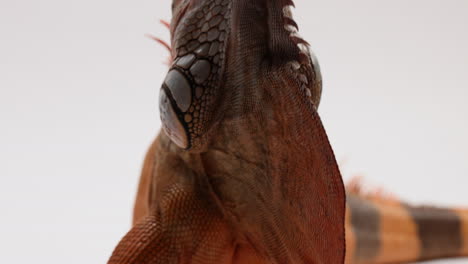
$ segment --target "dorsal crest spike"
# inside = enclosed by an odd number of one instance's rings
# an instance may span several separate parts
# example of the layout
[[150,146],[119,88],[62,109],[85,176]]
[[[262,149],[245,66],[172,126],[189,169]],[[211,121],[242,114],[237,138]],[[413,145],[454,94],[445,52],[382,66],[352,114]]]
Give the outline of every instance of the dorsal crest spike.
[[287,17],[284,17],[285,23],[287,25],[288,25],[292,26],[296,28],[296,30],[299,30],[298,24],[291,18]]
[[[172,57],[172,49],[170,44],[162,39],[153,35],[149,34],[145,34],[146,37],[151,39],[162,45],[164,47],[169,51],[169,56],[165,63],[166,64],[169,66],[171,65],[173,60]],[[165,20],[161,19],[159,20],[160,24],[161,24],[169,30],[170,30],[170,23]]]
[[298,28],[297,24],[294,19],[291,7],[294,7],[294,3],[290,0],[290,1],[285,0],[284,3],[289,3],[286,5],[284,5],[282,10],[283,20],[285,30],[289,32],[289,39],[298,47],[299,51],[298,57],[300,62],[308,64],[310,60],[309,50],[310,44],[301,37],[298,33]]
[[310,46],[310,44],[302,38],[297,35],[292,35],[294,36],[290,36],[291,40],[297,44],[303,44],[307,46]]

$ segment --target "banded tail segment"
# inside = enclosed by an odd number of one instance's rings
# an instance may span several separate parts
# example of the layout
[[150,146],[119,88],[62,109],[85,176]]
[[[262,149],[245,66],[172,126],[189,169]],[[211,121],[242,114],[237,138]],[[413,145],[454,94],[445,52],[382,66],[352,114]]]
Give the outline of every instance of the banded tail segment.
[[445,209],[432,207],[417,207],[398,202],[364,198],[353,194],[348,194],[346,222],[347,247],[346,264],[356,264],[403,263],[424,260],[468,255],[468,210]]

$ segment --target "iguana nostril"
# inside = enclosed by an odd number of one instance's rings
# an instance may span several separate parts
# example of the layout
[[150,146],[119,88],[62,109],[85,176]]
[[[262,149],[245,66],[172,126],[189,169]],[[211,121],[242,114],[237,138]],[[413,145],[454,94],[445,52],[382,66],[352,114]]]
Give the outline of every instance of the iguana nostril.
[[211,70],[211,64],[206,60],[198,60],[190,69],[190,71],[195,80],[196,84],[201,84],[206,81],[210,74]]
[[171,93],[172,97],[176,103],[178,107],[182,112],[186,112],[189,108],[191,104],[191,98],[192,98],[190,85],[187,79],[183,74],[176,70],[171,70],[168,74],[164,82],[169,89]]

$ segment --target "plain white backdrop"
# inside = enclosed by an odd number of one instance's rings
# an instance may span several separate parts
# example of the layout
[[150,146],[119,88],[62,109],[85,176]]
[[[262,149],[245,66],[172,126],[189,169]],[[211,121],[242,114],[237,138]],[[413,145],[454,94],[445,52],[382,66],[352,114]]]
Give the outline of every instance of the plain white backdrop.
[[[168,68],[163,64],[168,53],[143,35],[149,33],[168,39],[168,32],[157,23],[159,18],[170,19],[170,0],[79,0],[0,0],[0,263],[105,263],[113,248],[130,226],[131,211],[139,173],[145,151],[161,126],[157,108],[157,93]],[[320,113],[346,180],[353,175],[362,175],[374,185],[383,186],[403,199],[417,203],[459,206],[468,205],[468,117],[468,2],[464,0],[358,0],[350,1],[326,0],[296,1],[296,17],[302,36],[309,41],[321,64],[324,81],[324,90]],[[436,263],[464,263],[468,260],[459,260]]]

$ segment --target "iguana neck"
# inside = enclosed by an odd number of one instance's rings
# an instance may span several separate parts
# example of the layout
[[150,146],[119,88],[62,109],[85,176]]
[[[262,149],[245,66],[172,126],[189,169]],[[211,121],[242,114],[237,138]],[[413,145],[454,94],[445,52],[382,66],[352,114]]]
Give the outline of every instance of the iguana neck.
[[[210,187],[206,190],[231,224],[243,241],[247,241],[263,246],[266,233],[257,230],[265,227],[279,243],[300,255],[284,257],[292,263],[302,263],[301,254],[306,255],[307,248],[297,244],[297,237],[282,236],[283,233],[297,234],[302,232],[313,234],[315,224],[330,225],[326,230],[333,230],[334,236],[327,237],[327,242],[319,241],[311,242],[308,246],[327,255],[333,255],[327,245],[335,244],[336,248],[342,248],[343,233],[341,223],[344,218],[344,192],[339,172],[330,146],[314,106],[304,93],[293,74],[288,74],[292,70],[288,65],[271,71],[261,72],[262,77],[246,81],[258,88],[254,90],[237,87],[240,95],[232,95],[228,104],[230,111],[226,110],[206,150],[198,153],[180,152],[186,161],[199,177],[208,181]],[[257,249],[263,254],[277,257],[271,247]],[[344,252],[338,252],[336,259],[342,258]],[[318,253],[317,260],[322,257]],[[292,248],[299,248],[295,252]]]
[[293,20],[290,11],[291,0],[192,0],[178,2],[171,26],[173,63],[160,92],[160,111],[164,131],[179,147],[196,152],[204,152],[216,136],[217,130],[225,117],[247,114],[253,110],[259,94],[263,93],[260,83],[267,83],[266,77],[277,74],[292,80],[286,82],[283,88],[294,94],[300,94],[310,100],[305,104],[312,104],[317,109],[321,92],[321,79],[317,64],[310,52],[307,43],[297,35],[297,26]]

